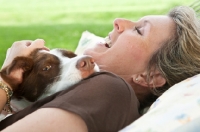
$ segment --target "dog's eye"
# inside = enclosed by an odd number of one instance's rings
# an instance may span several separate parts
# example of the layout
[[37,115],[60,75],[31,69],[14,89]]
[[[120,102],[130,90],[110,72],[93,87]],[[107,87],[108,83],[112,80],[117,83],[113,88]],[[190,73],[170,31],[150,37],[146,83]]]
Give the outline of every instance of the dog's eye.
[[51,69],[51,65],[49,65],[45,67],[44,66],[43,71],[49,71],[47,70]]

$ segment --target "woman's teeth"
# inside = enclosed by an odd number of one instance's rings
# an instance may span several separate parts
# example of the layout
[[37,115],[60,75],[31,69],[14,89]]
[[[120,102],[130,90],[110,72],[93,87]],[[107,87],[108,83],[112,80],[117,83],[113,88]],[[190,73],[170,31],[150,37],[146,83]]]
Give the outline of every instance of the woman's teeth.
[[105,46],[109,48],[111,47],[111,39],[110,41],[109,36],[105,37],[105,44],[106,42]]

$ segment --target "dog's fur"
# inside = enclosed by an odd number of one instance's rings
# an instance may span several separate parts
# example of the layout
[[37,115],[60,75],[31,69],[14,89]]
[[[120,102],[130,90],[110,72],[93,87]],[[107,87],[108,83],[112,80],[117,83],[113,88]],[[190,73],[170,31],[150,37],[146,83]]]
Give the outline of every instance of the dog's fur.
[[11,64],[3,69],[0,74],[3,79],[14,89],[16,89],[12,98],[11,104],[15,111],[18,111],[26,107],[33,102],[57,92],[63,90],[87,77],[95,72],[98,72],[99,70],[98,66],[96,65],[91,57],[86,55],[78,56],[70,51],[59,49],[54,49],[49,52],[47,51],[37,49],[33,52],[32,52],[30,56],[26,57],[16,57]]

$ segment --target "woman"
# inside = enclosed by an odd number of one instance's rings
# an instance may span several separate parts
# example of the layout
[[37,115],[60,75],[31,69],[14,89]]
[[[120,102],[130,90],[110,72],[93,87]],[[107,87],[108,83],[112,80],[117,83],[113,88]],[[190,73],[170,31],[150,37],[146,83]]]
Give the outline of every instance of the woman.
[[131,84],[136,94],[140,101],[141,105],[147,105],[152,92],[156,95],[160,95],[171,86],[180,81],[199,73],[200,69],[199,59],[200,59],[199,53],[200,49],[199,40],[200,42],[200,23],[195,13],[192,9],[185,7],[178,7],[171,10],[168,15],[170,17],[164,16],[150,16],[144,17],[138,21],[134,22],[128,20],[122,19],[116,19],[113,24],[114,28],[112,32],[110,32],[109,36],[111,44],[110,43],[110,48],[104,47],[106,46],[99,45],[91,50],[90,49],[85,52],[85,54],[91,55],[102,69],[110,71],[115,73],[123,78],[130,84]]
[[[200,46],[199,44],[200,40],[200,24],[195,13],[191,8],[185,7],[177,7],[172,9],[167,16],[146,16],[136,22],[123,19],[116,19],[114,22],[114,27],[113,31],[109,33],[109,40],[108,44],[99,44],[92,49],[87,49],[84,53],[92,56],[101,69],[115,73],[124,79],[134,90],[137,98],[136,99],[133,92],[125,86],[122,81],[115,76],[109,77],[100,75],[89,78],[93,80],[101,78],[101,84],[95,84],[93,88],[98,91],[94,91],[95,96],[100,96],[104,98],[104,92],[108,95],[105,95],[108,102],[111,106],[113,105],[111,113],[109,107],[105,107],[108,115],[104,114],[104,117],[95,118],[103,109],[95,108],[99,105],[92,105],[91,109],[83,107],[83,112],[69,107],[64,108],[60,106],[52,105],[52,102],[56,102],[60,96],[59,97],[55,96],[48,102],[48,98],[38,102],[33,105],[39,105],[38,109],[32,106],[16,114],[21,120],[8,127],[7,130],[24,131],[30,130],[37,131],[52,131],[56,130],[63,131],[75,130],[80,131],[117,131],[139,117],[137,109],[143,108],[150,105],[155,100],[155,96],[160,95],[172,85],[179,82],[184,79],[200,73],[200,62],[199,64]],[[104,88],[100,89],[95,89],[101,85],[105,85],[110,83],[111,78],[116,78],[112,82],[116,85],[116,88],[110,89],[112,83]],[[98,97],[98,101],[93,97],[84,102],[86,104],[91,101],[96,102],[107,101]],[[129,102],[132,108],[126,110],[121,108],[121,104],[126,104],[124,107],[127,107],[127,102]],[[82,100],[92,95],[86,94],[87,95],[78,94]],[[15,115],[0,123],[0,126],[7,121],[15,118]],[[116,90],[120,89],[116,95],[112,94]],[[4,63],[6,63],[13,59],[12,56]],[[66,102],[61,102],[64,104],[71,100],[68,97]],[[120,88],[117,85],[121,85],[126,92]],[[137,97],[141,106],[138,108],[138,104]],[[106,77],[110,79],[109,81],[101,77]],[[119,113],[129,113],[122,116]],[[117,104],[113,102],[109,100],[116,100]],[[81,89],[85,90],[87,88],[83,87]],[[83,101],[77,105],[82,105]],[[78,95],[74,94],[73,98]],[[76,87],[71,90],[78,89]],[[126,98],[126,93],[129,99]],[[100,95],[96,93],[99,91]],[[128,89],[131,92],[127,92]],[[23,114],[22,112],[28,112]],[[113,124],[109,122],[115,122]],[[77,107],[81,109],[82,107]],[[92,118],[91,120],[87,118]],[[55,94],[59,95],[60,93]]]

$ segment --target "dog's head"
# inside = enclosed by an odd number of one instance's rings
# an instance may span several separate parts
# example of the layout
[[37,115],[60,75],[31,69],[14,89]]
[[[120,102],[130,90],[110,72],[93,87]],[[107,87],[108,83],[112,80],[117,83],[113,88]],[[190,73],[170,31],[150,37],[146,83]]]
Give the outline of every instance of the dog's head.
[[93,60],[90,56],[78,56],[70,51],[58,49],[54,49],[50,51],[39,50],[33,51],[30,56],[26,57],[16,57],[11,64],[2,70],[1,73],[2,78],[8,83],[15,89],[16,89],[13,96],[19,99],[22,97],[32,102],[35,101],[43,95],[45,94],[47,95],[64,89],[70,86],[87,77],[93,73],[99,70],[97,66]]

